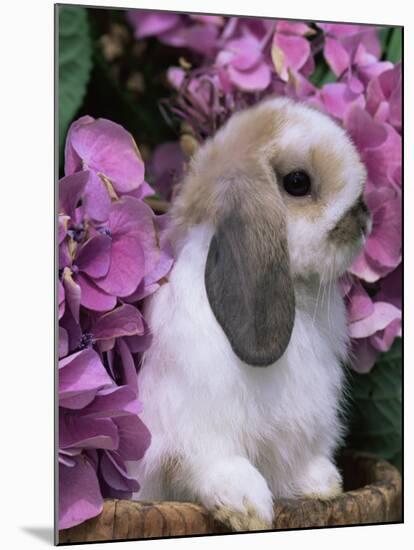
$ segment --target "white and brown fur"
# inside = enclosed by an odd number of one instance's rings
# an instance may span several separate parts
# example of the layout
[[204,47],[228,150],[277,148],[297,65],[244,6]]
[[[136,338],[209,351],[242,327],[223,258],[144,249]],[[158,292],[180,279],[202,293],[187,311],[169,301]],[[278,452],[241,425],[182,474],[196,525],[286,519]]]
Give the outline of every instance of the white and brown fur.
[[[236,115],[196,153],[172,207],[170,236],[175,247],[176,261],[168,281],[147,301],[145,315],[153,334],[153,342],[144,357],[139,376],[139,389],[144,408],[142,418],[152,433],[152,442],[142,461],[128,465],[142,486],[135,499],[199,501],[235,530],[265,529],[272,524],[273,498],[311,496],[329,498],[341,491],[341,478],[332,460],[343,431],[338,415],[343,387],[342,363],[347,359],[348,339],[345,310],[336,282],[363,244],[369,220],[361,199],[366,174],[354,147],[344,131],[325,115],[288,99],[272,99]],[[312,192],[307,197],[291,197],[282,187],[283,175],[294,169],[305,169],[312,178]]]

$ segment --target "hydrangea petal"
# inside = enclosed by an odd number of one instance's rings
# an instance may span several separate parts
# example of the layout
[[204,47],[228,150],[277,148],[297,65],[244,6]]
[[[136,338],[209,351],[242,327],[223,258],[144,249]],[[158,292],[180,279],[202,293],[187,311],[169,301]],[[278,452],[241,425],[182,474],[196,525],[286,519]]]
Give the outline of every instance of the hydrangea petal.
[[222,26],[224,22],[224,18],[221,16],[209,15],[189,14],[189,17],[194,20],[204,23],[212,24],[217,26],[220,27]]
[[400,263],[401,257],[401,229],[398,217],[390,217],[398,212],[396,208],[394,211],[384,206],[376,214],[375,218],[379,226],[372,233],[369,237],[366,245],[365,252],[372,262],[377,263],[381,266],[388,268],[395,268]]
[[84,406],[91,401],[99,389],[112,386],[114,382],[107,373],[97,353],[91,348],[86,348],[59,361],[59,404],[66,407],[71,407],[70,399],[84,393],[88,393],[87,402],[81,406]]
[[89,219],[91,219],[96,222],[103,222],[107,220],[109,213],[111,201],[107,188],[101,178],[94,172],[90,172],[90,176],[84,192],[83,201],[83,206],[85,213]]
[[159,35],[171,29],[180,23],[180,16],[177,14],[165,12],[143,12],[139,10],[127,10],[127,17],[135,30],[134,34],[137,39],[141,39],[148,36]]
[[318,23],[318,26],[324,30],[328,34],[332,36],[337,38],[341,38],[347,36],[351,36],[360,32],[364,28],[362,25],[337,23]]
[[363,108],[365,103],[362,95],[353,93],[345,83],[329,83],[324,85],[320,92],[325,108],[329,114],[338,118],[342,119],[350,105],[355,103],[359,105]]
[[393,68],[393,64],[387,61],[377,61],[377,62],[369,64],[359,67],[358,73],[360,78],[362,82],[366,85],[375,77],[383,73],[383,72]]
[[348,271],[352,274],[366,282],[371,283],[376,282],[380,278],[380,274],[375,267],[371,266],[366,256],[365,251],[362,251],[354,260]]
[[58,280],[58,319],[60,320],[62,317],[65,311],[65,295],[64,288],[60,280]]
[[81,300],[81,290],[79,286],[72,277],[72,273],[69,267],[65,267],[63,273],[63,284],[65,292],[66,303],[69,307],[76,322],[79,323],[79,312]]
[[259,48],[259,44],[257,40],[250,36],[247,36],[239,39],[229,41],[226,45],[226,51],[231,54],[228,60],[235,69],[242,71],[249,70],[259,62],[262,54]]
[[122,297],[127,296],[134,292],[144,275],[152,270],[158,261],[160,252],[158,245],[154,222],[154,216],[151,210],[147,205],[133,197],[126,196],[112,204],[109,220],[109,224],[112,234],[111,263],[108,273],[104,278],[96,279],[96,284],[108,293]]
[[119,445],[119,436],[116,424],[110,418],[96,418],[82,417],[71,414],[66,414],[61,412],[59,416],[59,446],[63,449],[66,447],[71,447],[87,449],[91,448],[108,449],[117,449]]
[[95,280],[96,284],[103,290],[109,294],[122,297],[132,293],[144,275],[145,269],[145,258],[140,237],[138,234],[126,234],[121,237],[114,237],[111,250],[111,264],[107,275],[100,279]]
[[257,91],[266,89],[270,83],[271,77],[270,69],[266,64],[262,63],[256,67],[248,71],[238,71],[230,65],[228,68],[228,73],[231,80],[240,90],[249,91]]
[[96,342],[98,350],[102,353],[107,352],[111,350],[115,347],[116,342],[116,338],[112,338],[104,340],[100,340]]
[[381,352],[387,352],[391,347],[396,337],[401,337],[401,319],[395,319],[383,330],[377,332],[370,337],[370,342],[374,348]]
[[82,332],[81,328],[74,318],[69,308],[65,308],[64,316],[60,319],[60,326],[64,327],[68,334],[69,346],[69,352],[71,353],[79,349],[80,344],[82,336]]
[[69,350],[68,336],[67,332],[63,327],[59,326],[59,337],[58,352],[59,358],[61,358],[67,355]]
[[402,91],[402,79],[400,73],[400,78],[391,95],[389,101],[389,120],[392,125],[397,129],[401,129],[402,125],[402,103],[401,99]]
[[59,245],[58,252],[59,269],[63,269],[72,265],[72,258],[69,249],[67,240],[65,240]]
[[97,173],[101,173],[109,179],[116,191],[121,193],[131,191],[137,188],[142,184],[144,177],[144,165],[137,147],[130,133],[121,126],[111,121],[102,118],[94,120],[89,120],[73,125],[69,137],[73,149],[82,161],[82,165]]
[[166,243],[162,243],[162,237],[161,239],[161,251],[158,263],[157,263],[152,272],[145,276],[137,288],[134,293],[125,298],[126,302],[133,303],[143,299],[153,293],[160,287],[160,283],[169,273],[172,268],[174,262],[172,248]]
[[364,110],[359,105],[353,104],[346,112],[344,120],[346,128],[350,134],[359,149],[363,150],[366,148],[376,148],[383,144],[387,138],[387,131],[384,125],[376,121]]
[[68,467],[74,467],[76,466],[76,462],[73,457],[77,456],[81,453],[81,449],[67,450],[59,449],[58,454],[58,461],[59,465],[62,464]]
[[384,329],[393,321],[397,319],[401,319],[401,311],[391,304],[384,302],[375,302],[372,314],[360,320],[355,322],[350,325],[350,335],[354,338],[365,338],[374,334],[378,331]]
[[65,215],[59,215],[58,224],[58,244],[60,245],[63,241],[65,238],[67,234],[67,228],[70,217]]
[[358,49],[363,48],[367,54],[371,54],[371,59],[374,60],[374,59],[378,60],[381,55],[381,46],[378,35],[378,31],[375,27],[360,25],[358,31],[341,36],[341,40],[344,46],[353,56],[353,61],[355,61],[355,55]]
[[[385,132],[385,139],[380,145],[365,149],[362,153],[363,159],[368,170],[368,177],[378,186],[383,185],[388,186],[395,171],[401,169],[402,159],[402,139],[398,132],[390,125],[386,123],[382,125]],[[371,130],[367,129],[368,133]]]
[[122,370],[121,374],[122,378],[122,383],[127,385],[137,396],[138,392],[138,383],[137,372],[134,360],[132,356],[130,348],[126,342],[127,342],[134,338],[139,338],[140,336],[135,335],[133,336],[118,339],[117,344],[117,350],[121,357],[122,363]]
[[75,150],[72,145],[72,134],[75,128],[84,124],[92,123],[94,120],[91,116],[87,115],[81,117],[72,123],[68,131],[65,146],[65,167],[64,165],[65,176],[71,175],[84,169],[82,160],[79,156]]
[[102,454],[100,472],[103,478],[109,487],[118,491],[129,493],[131,493],[139,490],[139,486],[138,482],[134,477],[129,475],[124,462],[119,453],[115,452],[106,452]]
[[74,467],[70,468],[63,465],[59,465],[59,529],[66,529],[78,524],[101,513],[103,509],[103,500],[95,470],[86,457],[82,456],[78,456],[73,459],[76,463]]
[[122,416],[127,414],[138,415],[142,410],[142,406],[137,399],[137,393],[133,391],[130,387],[124,385],[109,388],[101,389],[90,404],[80,411],[80,415],[96,418],[105,417],[112,417]]
[[350,323],[356,322],[369,316],[374,313],[374,305],[372,301],[367,293],[360,283],[356,283],[352,288],[350,294],[348,295],[350,301],[348,309],[348,318]]
[[146,197],[155,195],[155,191],[146,181],[142,181],[144,182],[136,189],[135,189],[126,194],[133,197],[134,197],[138,199],[143,199]]
[[362,374],[370,371],[373,367],[378,357],[379,353],[371,344],[369,339],[357,339],[352,341],[352,368],[356,371]]
[[81,304],[85,307],[93,311],[104,312],[108,311],[114,308],[117,302],[116,296],[108,294],[96,285],[94,283],[91,279],[81,273],[79,273],[77,277],[77,282],[81,291]]
[[279,75],[282,80],[287,81],[288,77],[288,69],[295,71],[300,70],[306,62],[310,54],[310,45],[307,39],[299,36],[287,35],[275,33],[273,41],[272,52],[272,56],[277,74]]
[[174,67],[169,67],[167,71],[167,79],[170,84],[177,90],[181,87],[185,79],[185,72],[182,68],[172,66]]
[[212,54],[216,46],[219,29],[214,25],[200,25],[196,24],[191,26],[183,27],[168,31],[159,36],[159,40],[165,44],[176,47],[184,47],[189,48],[204,55],[208,55]]
[[388,275],[381,280],[381,288],[377,296],[378,300],[387,302],[392,304],[398,308],[402,310],[402,286],[403,282],[402,263],[397,268]]
[[118,338],[124,336],[129,336],[137,334],[142,334],[144,331],[144,327],[141,314],[137,308],[129,304],[123,304],[123,305],[106,314],[100,316],[95,323],[93,327],[93,335],[96,340],[101,340],[111,338]]
[[350,61],[350,57],[349,54],[340,41],[337,40],[328,36],[325,39],[324,55],[327,62],[336,76],[338,76],[345,72],[346,69],[348,69]]
[[316,33],[310,26],[305,23],[300,22],[282,21],[284,20],[276,22],[276,30],[278,33],[299,35],[300,36],[308,36]]
[[109,269],[110,262],[111,238],[105,234],[98,234],[89,239],[78,249],[76,257],[76,264],[81,271],[93,278],[102,277],[106,275]]
[[128,347],[132,353],[142,353],[150,347],[153,337],[147,326],[146,325],[144,320],[144,324],[146,327],[143,335],[138,335],[124,338],[126,343],[127,343]]
[[156,147],[152,155],[150,163],[148,167],[148,172],[153,179],[156,188],[163,197],[168,200],[171,198],[173,184],[181,178],[183,171],[184,161],[185,157],[181,148],[179,142],[166,142]]
[[[152,292],[150,289],[157,285],[157,289],[162,284],[167,281],[166,277],[167,277],[171,270],[174,262],[172,255],[168,253],[165,250],[161,252],[160,259],[159,263],[155,267],[153,271],[144,277],[145,296],[149,296]],[[143,299],[143,295],[140,299]]]
[[113,421],[117,424],[120,440],[118,450],[119,454],[126,460],[138,460],[142,458],[150,444],[151,440],[151,435],[148,429],[139,417],[135,415],[125,415],[127,416],[118,417]]
[[90,171],[84,170],[64,177],[59,180],[59,212],[66,214],[72,218],[74,215],[75,209],[81,198],[90,176]]

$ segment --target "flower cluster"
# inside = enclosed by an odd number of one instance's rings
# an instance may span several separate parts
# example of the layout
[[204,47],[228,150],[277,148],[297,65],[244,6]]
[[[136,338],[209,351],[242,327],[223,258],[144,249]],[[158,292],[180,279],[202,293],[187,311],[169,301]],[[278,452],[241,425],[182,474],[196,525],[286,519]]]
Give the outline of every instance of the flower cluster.
[[[401,184],[401,67],[383,59],[378,27],[362,25],[295,22],[255,18],[182,15],[155,12],[147,13],[131,10],[127,15],[138,39],[154,35],[165,44],[186,49],[186,55],[179,66],[170,67],[167,76],[175,95],[164,103],[170,114],[190,128],[194,139],[201,142],[216,131],[233,113],[271,94],[291,97],[319,108],[330,115],[347,130],[357,147],[368,171],[365,199],[372,213],[373,228],[362,253],[353,263],[344,286],[349,313],[350,332],[353,339],[353,366],[357,371],[366,372],[372,368],[379,353],[388,350],[401,331]],[[172,185],[182,170],[184,155],[177,141],[159,145],[153,156],[156,166],[152,172],[154,182],[163,196],[169,199]]]
[[59,182],[59,217],[58,221],[59,273],[58,291],[59,311],[59,528],[68,528],[100,513],[104,497],[128,498],[139,489],[138,481],[128,474],[126,461],[141,459],[150,442],[150,433],[139,417],[141,405],[138,399],[136,368],[140,353],[148,347],[151,336],[138,306],[141,299],[157,290],[172,267],[172,256],[164,236],[162,216],[156,217],[142,198],[154,192],[144,180],[144,165],[132,136],[120,126],[107,120],[85,116],[73,123],[68,133],[65,152],[65,175]]

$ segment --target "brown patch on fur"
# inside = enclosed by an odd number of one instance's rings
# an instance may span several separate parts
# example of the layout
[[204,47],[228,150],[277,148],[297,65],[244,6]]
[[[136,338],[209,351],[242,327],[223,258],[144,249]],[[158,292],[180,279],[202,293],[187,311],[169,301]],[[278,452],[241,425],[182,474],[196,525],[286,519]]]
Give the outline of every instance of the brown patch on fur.
[[300,201],[294,198],[290,200],[289,208],[292,213],[314,221],[321,217],[324,209],[329,199],[340,191],[344,184],[340,176],[342,169],[342,160],[335,149],[334,151],[327,143],[327,147],[323,146],[315,146],[311,148],[308,157],[306,169],[312,180],[312,194],[308,197],[303,197]]
[[272,523],[269,523],[259,517],[255,509],[248,502],[245,498],[246,512],[242,512],[229,507],[218,507],[212,512],[215,519],[229,527],[233,531],[241,532],[246,531],[257,531],[268,530],[272,528]]
[[369,211],[363,200],[362,196],[360,196],[353,206],[345,212],[345,213],[333,229],[329,232],[329,239],[342,245],[351,243],[361,236],[362,232],[365,235],[367,230],[369,217]]
[[163,461],[161,468],[163,477],[163,484],[167,487],[171,488],[174,487],[175,481],[178,476],[182,470],[181,462],[180,458],[176,457],[166,457]]
[[187,227],[208,220],[216,223],[219,217],[234,205],[235,196],[244,203],[251,200],[254,195],[258,196],[262,206],[266,207],[268,201],[275,202],[275,179],[267,162],[270,154],[269,146],[278,130],[287,120],[283,111],[277,112],[265,103],[252,109],[238,113],[232,117],[230,125],[226,125],[214,138],[206,142],[194,156],[190,164],[188,173],[171,209],[172,216],[178,227]]
[[333,150],[329,143],[330,142],[324,143],[323,142],[317,146],[311,148],[310,153],[310,158],[311,172],[318,175],[318,178],[323,182],[329,183],[321,186],[318,190],[318,195],[325,200],[333,196],[337,195],[339,191],[343,188],[346,183],[342,179],[341,174],[344,170],[343,159],[340,153],[336,148]]

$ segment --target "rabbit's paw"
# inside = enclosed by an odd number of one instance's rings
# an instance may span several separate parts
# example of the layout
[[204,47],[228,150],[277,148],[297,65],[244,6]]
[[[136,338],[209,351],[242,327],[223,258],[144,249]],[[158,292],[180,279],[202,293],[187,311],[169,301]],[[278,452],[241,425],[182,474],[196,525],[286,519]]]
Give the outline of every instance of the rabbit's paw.
[[303,496],[309,498],[315,498],[327,500],[338,496],[342,491],[342,479],[336,467],[328,458],[322,457],[318,457],[310,462],[300,485],[301,491]]
[[234,457],[230,459],[222,460],[211,465],[208,471],[204,475],[201,493],[201,501],[213,514],[216,519],[235,531],[265,530],[272,528],[273,510],[273,498],[265,480],[255,467],[246,459],[242,457]]

